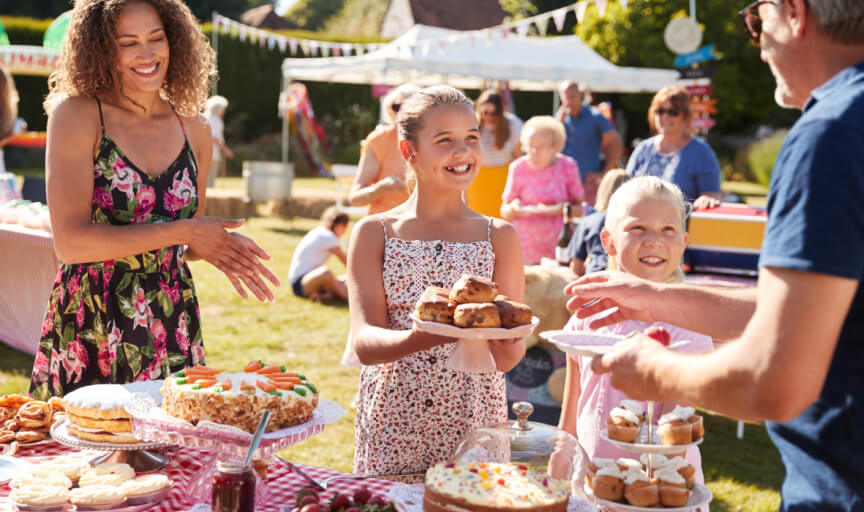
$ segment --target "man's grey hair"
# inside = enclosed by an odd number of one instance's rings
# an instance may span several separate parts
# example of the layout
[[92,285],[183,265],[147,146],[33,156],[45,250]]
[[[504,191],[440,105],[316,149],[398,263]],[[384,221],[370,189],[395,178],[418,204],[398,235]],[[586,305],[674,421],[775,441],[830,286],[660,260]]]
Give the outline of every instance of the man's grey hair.
[[835,42],[848,45],[864,44],[864,0],[808,0],[808,4],[816,24],[825,34]]

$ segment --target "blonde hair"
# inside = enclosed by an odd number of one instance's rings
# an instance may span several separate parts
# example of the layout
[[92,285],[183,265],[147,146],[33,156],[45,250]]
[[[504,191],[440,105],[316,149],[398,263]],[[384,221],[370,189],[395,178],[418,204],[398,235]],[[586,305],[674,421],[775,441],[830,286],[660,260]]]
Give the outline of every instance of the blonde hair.
[[[606,231],[612,232],[617,228],[632,206],[641,200],[648,198],[668,201],[678,211],[682,233],[686,228],[686,221],[690,210],[690,206],[679,187],[654,176],[643,176],[630,179],[623,184],[612,194],[608,205],[604,227]],[[679,265],[673,273],[665,279],[665,282],[683,282],[684,275]],[[607,259],[607,270],[622,270],[616,256],[609,255]]]
[[610,199],[614,192],[622,185],[631,178],[624,169],[616,168],[608,171],[603,177],[598,187],[597,196],[594,207],[596,211],[601,212],[607,210]]
[[399,86],[391,90],[382,98],[381,102],[388,115],[392,114],[393,118],[389,121],[391,122],[397,115],[402,103],[419,89],[415,84],[407,83]]
[[534,116],[524,123],[520,136],[520,141],[523,149],[527,154],[528,146],[528,140],[531,134],[544,132],[550,133],[553,137],[557,153],[562,150],[566,141],[566,132],[563,123],[551,116]]
[[692,119],[692,115],[690,105],[690,96],[686,89],[677,85],[669,85],[659,90],[653,98],[649,108],[647,116],[649,127],[652,133],[657,134],[658,130],[654,120],[656,112],[664,102],[669,101],[672,105],[674,109],[678,110],[683,117],[685,131],[689,133]]
[[128,3],[146,3],[154,8],[163,24],[170,51],[170,60],[160,92],[162,97],[181,115],[194,116],[201,112],[209,93],[211,79],[216,75],[214,52],[186,3],[180,0],[76,0],[66,34],[63,40],[61,55],[56,69],[48,79],[49,93],[43,105],[48,115],[64,98],[80,96],[97,96],[121,85],[116,71],[117,47],[115,31],[117,22]]
[[19,96],[10,72],[4,66],[0,66],[0,141],[12,135],[14,125],[18,115],[18,108]]

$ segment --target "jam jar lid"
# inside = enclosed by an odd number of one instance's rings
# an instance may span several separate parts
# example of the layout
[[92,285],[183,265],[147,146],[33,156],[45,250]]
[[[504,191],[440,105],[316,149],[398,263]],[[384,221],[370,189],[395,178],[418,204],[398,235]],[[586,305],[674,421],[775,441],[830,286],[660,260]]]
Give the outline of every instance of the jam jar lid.
[[517,418],[516,421],[507,421],[489,424],[476,429],[468,433],[459,444],[450,462],[513,463],[544,472],[556,479],[570,481],[574,470],[574,462],[581,459],[582,450],[576,438],[567,432],[550,425],[528,421],[528,417],[533,413],[533,405],[528,402],[515,402],[512,409]]

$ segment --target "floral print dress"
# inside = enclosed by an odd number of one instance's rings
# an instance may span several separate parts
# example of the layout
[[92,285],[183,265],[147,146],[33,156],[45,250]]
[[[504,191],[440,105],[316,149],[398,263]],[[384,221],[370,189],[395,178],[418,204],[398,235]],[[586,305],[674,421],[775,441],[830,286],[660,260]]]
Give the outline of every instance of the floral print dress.
[[[83,386],[98,383],[121,383],[162,378],[172,371],[204,362],[204,354],[198,306],[191,274],[184,260],[184,247],[177,245],[117,259],[90,263],[61,265],[51,293],[31,380],[30,395],[41,399],[62,395]],[[102,134],[99,149],[94,161],[94,188],[91,206],[91,222],[115,225],[162,223],[191,218],[198,209],[197,166],[182,121],[178,116],[185,140],[183,150],[160,176],[153,178],[131,163],[106,132],[100,103],[97,98]]]
[[[455,345],[447,344],[411,354],[395,362],[362,367],[355,425],[355,444],[354,473],[388,475],[425,472],[429,467],[450,457],[463,437],[471,430],[486,424],[505,420],[507,407],[504,373],[475,374],[449,370],[446,365]],[[443,241],[411,241],[387,237],[387,228],[382,219],[385,233],[383,277],[387,308],[387,329],[411,329],[411,314],[422,292],[431,284],[450,288],[463,273],[492,278],[495,259],[490,239],[467,243]]]

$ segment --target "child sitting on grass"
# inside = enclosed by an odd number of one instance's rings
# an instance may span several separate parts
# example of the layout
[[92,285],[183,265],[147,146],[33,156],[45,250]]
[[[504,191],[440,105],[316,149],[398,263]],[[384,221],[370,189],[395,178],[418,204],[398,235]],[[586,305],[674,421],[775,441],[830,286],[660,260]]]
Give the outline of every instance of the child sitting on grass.
[[314,301],[336,300],[347,301],[348,297],[344,276],[336,276],[324,265],[332,254],[345,264],[347,260],[346,255],[340,245],[340,239],[348,229],[349,216],[335,207],[330,207],[322,214],[321,224],[310,231],[301,239],[293,254],[289,272],[289,280],[295,295],[302,298],[308,298]]

